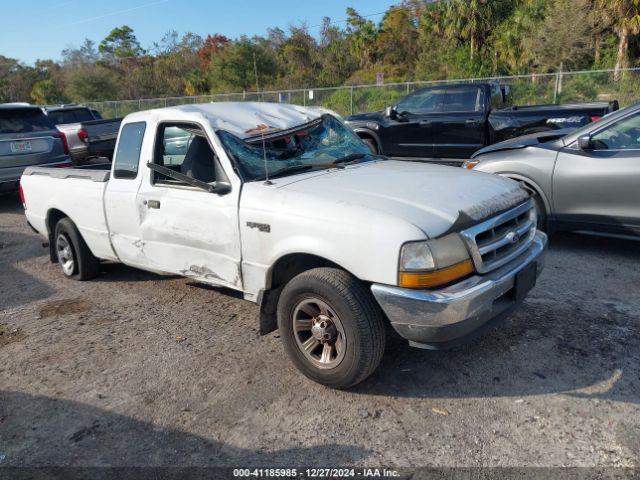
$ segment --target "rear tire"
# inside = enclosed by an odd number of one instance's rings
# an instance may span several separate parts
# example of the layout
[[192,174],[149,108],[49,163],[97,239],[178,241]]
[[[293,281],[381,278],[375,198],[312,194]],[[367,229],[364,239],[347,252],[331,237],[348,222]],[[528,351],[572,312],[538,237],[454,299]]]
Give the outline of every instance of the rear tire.
[[99,274],[99,260],[92,254],[75,225],[69,218],[63,218],[56,224],[54,236],[55,250],[57,258],[63,273],[66,277],[81,281],[88,280],[95,277]]
[[334,268],[316,268],[302,273],[292,279],[284,288],[278,301],[278,323],[280,335],[288,356],[303,374],[316,382],[333,388],[344,389],[360,383],[374,372],[382,358],[385,346],[385,332],[383,316],[379,307],[365,285],[345,271]]

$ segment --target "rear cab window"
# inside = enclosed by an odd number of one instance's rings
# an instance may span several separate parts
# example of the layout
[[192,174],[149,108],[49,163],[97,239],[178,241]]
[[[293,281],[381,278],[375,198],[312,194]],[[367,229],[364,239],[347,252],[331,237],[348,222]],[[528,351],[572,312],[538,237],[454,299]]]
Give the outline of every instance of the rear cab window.
[[133,122],[123,126],[120,133],[118,141],[117,150],[114,158],[113,177],[121,179],[135,179],[137,176],[141,150],[143,140],[146,127],[146,122]]
[[72,109],[68,109],[52,111],[48,111],[48,115],[54,124],[59,125],[85,122],[95,120],[91,112],[88,108],[74,108]]
[[28,108],[4,109],[0,109],[0,134],[24,133],[28,133],[46,131],[56,129],[50,120],[42,110],[38,108]]

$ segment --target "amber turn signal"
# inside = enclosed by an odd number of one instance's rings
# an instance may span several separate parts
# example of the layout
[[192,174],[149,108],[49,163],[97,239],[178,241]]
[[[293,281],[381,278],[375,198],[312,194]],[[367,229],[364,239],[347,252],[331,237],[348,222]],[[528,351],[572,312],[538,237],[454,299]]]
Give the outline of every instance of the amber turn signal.
[[466,276],[474,271],[473,263],[470,259],[451,266],[431,272],[400,272],[399,279],[399,283],[400,287],[413,289],[426,288],[430,288],[446,284]]
[[476,166],[478,165],[479,161],[477,160],[469,160],[465,162],[463,166],[467,169],[472,169]]

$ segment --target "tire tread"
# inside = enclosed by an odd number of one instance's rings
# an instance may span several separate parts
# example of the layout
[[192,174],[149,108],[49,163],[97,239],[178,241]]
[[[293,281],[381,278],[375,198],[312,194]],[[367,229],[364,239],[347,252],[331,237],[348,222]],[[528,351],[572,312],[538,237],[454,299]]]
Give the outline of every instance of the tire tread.
[[357,356],[358,362],[350,371],[344,381],[324,383],[334,388],[345,389],[360,383],[374,372],[382,360],[385,348],[385,337],[386,333],[382,313],[371,293],[362,282],[347,272],[337,268],[321,267],[305,271],[293,279],[285,288],[282,297],[286,296],[287,287],[301,281],[308,279],[319,281],[328,286],[347,303],[352,312],[357,312],[354,316],[361,347],[361,355]]

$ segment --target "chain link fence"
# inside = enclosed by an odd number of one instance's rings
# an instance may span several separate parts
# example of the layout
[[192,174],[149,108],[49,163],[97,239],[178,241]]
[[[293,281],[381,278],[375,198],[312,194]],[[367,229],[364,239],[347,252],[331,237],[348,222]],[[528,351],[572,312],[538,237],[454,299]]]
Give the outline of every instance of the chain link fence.
[[88,102],[87,106],[100,111],[104,118],[121,117],[136,111],[190,104],[229,101],[260,101],[324,107],[345,115],[361,112],[380,110],[395,103],[404,96],[422,87],[450,83],[472,83],[495,81],[510,87],[513,105],[525,105],[618,100],[621,107],[629,105],[640,100],[640,68],[623,69],[616,75],[613,70],[580,71],[525,75],[394,83],[379,85],[363,85],[254,92],[231,93],[191,96],[95,102]]

